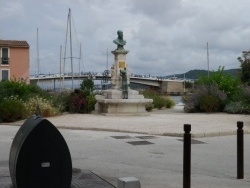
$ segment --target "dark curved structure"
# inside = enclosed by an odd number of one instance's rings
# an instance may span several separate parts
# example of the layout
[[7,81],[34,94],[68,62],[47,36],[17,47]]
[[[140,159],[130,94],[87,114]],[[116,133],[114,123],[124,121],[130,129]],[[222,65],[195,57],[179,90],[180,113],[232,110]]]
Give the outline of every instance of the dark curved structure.
[[61,134],[54,125],[47,120],[42,118],[38,116],[35,116],[28,119],[20,128],[15,136],[11,147],[9,159],[9,166],[10,174],[12,182],[14,188],[70,188],[71,184],[72,176],[72,164],[70,152],[66,142]]

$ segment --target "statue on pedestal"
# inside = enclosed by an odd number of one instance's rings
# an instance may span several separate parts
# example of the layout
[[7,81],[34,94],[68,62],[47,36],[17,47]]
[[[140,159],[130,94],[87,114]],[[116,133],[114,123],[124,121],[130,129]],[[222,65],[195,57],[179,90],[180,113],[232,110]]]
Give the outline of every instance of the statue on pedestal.
[[128,99],[128,90],[127,75],[126,68],[123,69],[125,70],[120,70],[120,75],[122,78],[122,85],[123,95],[123,99]]
[[112,87],[109,89],[103,91],[102,95],[96,95],[97,102],[95,107],[96,113],[115,114],[142,114],[146,112],[146,105],[151,105],[153,101],[152,99],[145,99],[143,95],[140,95],[138,91],[129,88],[130,80],[130,75],[128,66],[126,62],[126,55],[130,52],[124,49],[124,45],[126,45],[126,41],[123,38],[123,33],[120,29],[117,32],[118,38],[112,41],[118,47],[110,53],[114,54],[114,63],[111,68],[111,83]]
[[119,30],[117,31],[118,37],[118,38],[114,40],[113,39],[113,44],[114,42],[117,46],[117,49],[115,50],[124,50],[123,46],[126,45],[126,41],[124,40],[123,39],[123,31]]

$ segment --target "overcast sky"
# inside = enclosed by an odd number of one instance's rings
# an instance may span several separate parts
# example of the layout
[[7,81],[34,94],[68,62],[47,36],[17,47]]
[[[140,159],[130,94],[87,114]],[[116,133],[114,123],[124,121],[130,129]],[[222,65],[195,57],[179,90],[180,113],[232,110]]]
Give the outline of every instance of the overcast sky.
[[[0,0],[0,38],[4,40],[26,40],[30,46],[30,70],[32,75],[37,72],[37,27],[39,31],[39,45],[40,73],[58,73],[60,66],[60,45],[64,49],[66,37],[68,10],[71,8],[73,21],[72,26],[73,56],[80,57],[79,45],[81,42],[82,50],[81,71],[88,71],[103,72],[107,67],[107,48],[108,50],[108,64],[109,70],[114,61],[114,57],[111,51],[117,47],[112,41],[117,38],[117,30],[123,30],[124,38],[127,42],[125,49],[130,51],[127,56],[127,63],[130,68],[130,72],[136,74],[166,75],[183,73],[193,69],[207,69],[207,41],[209,45],[209,58],[210,70],[217,70],[219,66],[225,66],[225,69],[238,68],[239,64],[237,60],[243,50],[250,50],[250,0],[244,0],[124,0]],[[78,72],[79,60],[74,59],[74,72]],[[66,60],[66,71],[70,72],[70,61]],[[67,58],[69,55],[69,47],[67,47]]]

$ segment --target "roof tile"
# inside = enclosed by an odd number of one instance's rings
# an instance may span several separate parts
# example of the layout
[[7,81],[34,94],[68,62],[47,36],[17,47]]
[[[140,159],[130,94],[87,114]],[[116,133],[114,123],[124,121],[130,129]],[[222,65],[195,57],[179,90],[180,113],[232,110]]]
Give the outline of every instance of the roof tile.
[[12,40],[0,40],[0,47],[29,47],[29,43],[28,45],[27,41]]

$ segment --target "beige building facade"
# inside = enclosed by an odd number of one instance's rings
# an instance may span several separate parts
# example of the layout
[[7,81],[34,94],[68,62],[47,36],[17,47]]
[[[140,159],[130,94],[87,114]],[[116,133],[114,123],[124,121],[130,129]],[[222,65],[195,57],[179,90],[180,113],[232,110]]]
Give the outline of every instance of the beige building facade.
[[30,82],[29,65],[29,45],[26,41],[10,40],[0,40],[0,81],[5,80],[14,80],[12,79],[21,80],[25,80],[27,84],[28,83]]

